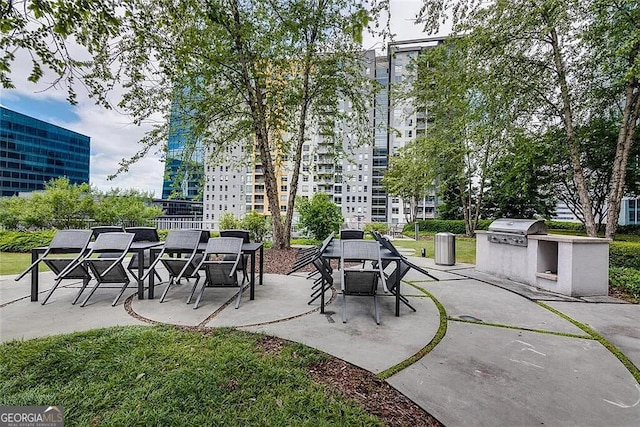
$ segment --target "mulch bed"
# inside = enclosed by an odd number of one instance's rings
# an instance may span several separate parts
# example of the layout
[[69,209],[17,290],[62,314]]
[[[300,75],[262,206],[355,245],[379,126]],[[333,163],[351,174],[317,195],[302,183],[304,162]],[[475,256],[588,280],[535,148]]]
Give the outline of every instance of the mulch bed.
[[[336,358],[330,358],[323,362],[310,366],[309,373],[315,381],[325,384],[341,393],[344,397],[358,401],[368,412],[380,418],[388,426],[442,426],[441,423],[401,393],[370,372]],[[264,250],[264,272],[274,274],[287,274],[297,259],[299,250],[295,248],[287,249],[271,249]],[[278,353],[284,345],[284,340],[270,336],[261,343],[264,350],[269,353]],[[313,266],[308,266],[300,271],[313,271]]]
[[331,358],[310,368],[310,374],[317,381],[325,384],[339,391],[344,397],[358,401],[369,413],[382,419],[387,426],[443,426],[440,422],[384,381],[379,379],[369,372],[336,358]]

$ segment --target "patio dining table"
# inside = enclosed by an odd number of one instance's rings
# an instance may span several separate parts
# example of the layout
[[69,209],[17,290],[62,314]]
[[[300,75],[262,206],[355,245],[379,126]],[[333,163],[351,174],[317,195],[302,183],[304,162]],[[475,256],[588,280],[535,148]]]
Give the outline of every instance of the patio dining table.
[[[340,239],[334,239],[326,248],[322,254],[322,257],[330,261],[334,259],[340,260],[342,256],[342,247]],[[401,262],[402,258],[394,254],[388,249],[382,246],[380,248],[380,253],[382,261],[395,262],[395,268],[399,270],[401,266]],[[400,312],[400,301],[401,296],[400,289],[401,281],[398,275],[394,275],[398,278],[396,279],[395,306],[395,316],[399,318]],[[322,305],[321,309],[324,310],[324,299],[322,299],[321,305]]]
[[[144,273],[144,251],[162,246],[163,242],[152,242],[141,241],[137,242],[133,242],[129,249],[129,253],[138,253],[138,277],[141,278]],[[38,301],[39,285],[39,270],[37,266],[31,269],[31,301]],[[48,247],[38,247],[31,250],[32,263],[38,260],[39,256],[45,252]],[[144,281],[137,279],[138,289],[138,299],[144,299]],[[63,250],[59,250],[58,253],[78,254],[78,250],[70,250],[66,252]],[[87,252],[91,249],[93,242],[91,242],[87,248]],[[150,284],[153,284],[153,274],[150,277]]]

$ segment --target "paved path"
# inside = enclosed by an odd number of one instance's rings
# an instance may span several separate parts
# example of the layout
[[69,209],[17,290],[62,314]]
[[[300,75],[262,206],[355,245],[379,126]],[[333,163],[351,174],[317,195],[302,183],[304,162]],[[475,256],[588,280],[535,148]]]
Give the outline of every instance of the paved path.
[[[321,315],[316,304],[307,305],[310,283],[302,273],[290,276],[266,275],[264,285],[256,287],[256,299],[250,302],[246,290],[239,310],[233,308],[233,291],[214,289],[205,291],[201,307],[195,311],[184,303],[191,286],[186,283],[171,290],[163,305],[156,300],[138,300],[132,288],[125,303],[110,307],[116,289],[100,288],[84,309],[70,304],[78,288],[78,283],[70,283],[58,289],[46,306],[30,302],[28,278],[16,283],[12,277],[0,277],[0,340],[24,339],[106,326],[161,323],[207,327],[228,326],[278,336],[317,348],[387,378],[388,382],[448,426],[469,425],[550,426],[640,426],[640,385],[614,354],[593,337],[557,312],[588,326],[627,356],[636,366],[640,366],[640,307],[607,298],[596,299],[598,303],[546,293],[529,287],[477,273],[470,265],[436,266],[428,258],[411,258],[441,279],[436,282],[413,272],[406,276],[403,292],[417,309],[415,313],[402,305],[401,317],[394,317],[393,297],[381,297],[381,325],[375,325],[371,298],[348,298],[349,321],[344,325],[341,320],[341,297],[333,300]],[[435,339],[444,317],[445,335],[428,354],[396,373],[397,365],[417,354]],[[45,292],[52,282],[52,273],[43,273],[40,291]]]

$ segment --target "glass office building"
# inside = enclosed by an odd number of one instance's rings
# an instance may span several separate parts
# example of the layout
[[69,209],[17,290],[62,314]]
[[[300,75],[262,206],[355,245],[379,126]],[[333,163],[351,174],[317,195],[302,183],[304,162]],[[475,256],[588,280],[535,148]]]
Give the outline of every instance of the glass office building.
[[44,189],[45,184],[52,179],[65,176],[74,184],[89,183],[90,147],[90,138],[86,136],[5,108],[0,106],[0,196],[9,196],[16,195],[20,192],[28,192]]
[[202,200],[202,187],[204,176],[204,169],[203,149],[201,141],[195,142],[194,147],[190,147],[189,132],[183,125],[183,119],[176,104],[174,104],[171,114],[164,177],[163,182],[162,199],[193,200]]

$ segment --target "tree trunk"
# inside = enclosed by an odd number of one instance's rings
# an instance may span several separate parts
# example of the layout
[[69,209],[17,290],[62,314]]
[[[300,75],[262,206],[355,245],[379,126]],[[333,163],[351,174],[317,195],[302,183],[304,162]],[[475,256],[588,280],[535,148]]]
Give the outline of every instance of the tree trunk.
[[305,139],[306,131],[306,123],[310,102],[310,75],[312,71],[312,63],[311,59],[314,53],[315,44],[317,36],[317,28],[314,27],[307,42],[308,51],[305,56],[305,60],[303,72],[302,104],[300,109],[299,126],[296,138],[296,150],[294,156],[294,164],[292,174],[292,178],[289,189],[289,194],[286,217],[284,228],[284,233],[289,236],[285,247],[290,247],[290,240],[293,216],[298,186],[302,156],[302,151]]
[[287,247],[290,239],[285,235],[280,214],[277,182],[274,163],[271,154],[265,102],[264,98],[265,82],[261,82],[254,69],[254,57],[248,52],[242,39],[242,24],[237,1],[231,2],[231,7],[235,26],[232,31],[235,47],[242,70],[242,76],[245,86],[248,90],[248,103],[250,107],[255,141],[265,172],[265,187],[272,215],[273,235],[273,246],[277,248]]
[[607,238],[613,239],[617,228],[617,224],[620,211],[622,198],[624,195],[624,189],[628,160],[632,145],[635,132],[640,115],[640,82],[636,80],[628,82],[626,93],[622,120],[618,136],[611,181],[611,188],[608,199],[608,214],[606,230],[605,234]]
[[550,31],[551,43],[553,51],[553,56],[560,88],[562,103],[562,120],[565,127],[567,143],[569,146],[570,156],[573,172],[573,176],[580,202],[584,212],[584,217],[585,227],[588,235],[592,237],[597,237],[597,229],[593,212],[591,199],[580,160],[579,148],[575,137],[573,117],[572,101],[567,81],[566,71],[556,29],[553,27]]

